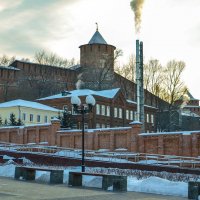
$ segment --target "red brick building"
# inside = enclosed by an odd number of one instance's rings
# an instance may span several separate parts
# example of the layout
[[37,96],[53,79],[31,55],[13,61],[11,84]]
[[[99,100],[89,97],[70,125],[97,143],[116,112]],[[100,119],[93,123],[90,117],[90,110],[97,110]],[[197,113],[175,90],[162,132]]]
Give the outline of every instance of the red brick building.
[[194,113],[198,115],[200,115],[200,112],[199,99],[194,98],[189,91],[188,93],[187,91],[187,96],[186,98],[182,97],[178,100],[176,101],[176,105],[180,107],[182,107],[183,110],[188,111],[192,113]]
[[[129,123],[135,120],[136,110],[136,102],[126,99],[123,94],[120,88],[114,89],[97,91],[85,89],[69,91],[71,93],[64,96],[62,96],[62,93],[55,95],[39,99],[37,101],[43,104],[49,105],[56,108],[61,109],[67,109],[67,111],[71,113],[73,118],[76,122],[73,128],[81,128],[81,116],[77,115],[74,111],[70,101],[72,96],[79,96],[83,104],[85,104],[85,100],[86,96],[91,95],[95,98],[96,104],[94,108],[92,113],[86,115],[85,126],[87,128],[99,128],[120,127],[124,127],[129,125]],[[156,107],[149,106],[145,105],[145,128],[146,132],[150,132],[155,131],[156,117],[155,117],[157,109]]]

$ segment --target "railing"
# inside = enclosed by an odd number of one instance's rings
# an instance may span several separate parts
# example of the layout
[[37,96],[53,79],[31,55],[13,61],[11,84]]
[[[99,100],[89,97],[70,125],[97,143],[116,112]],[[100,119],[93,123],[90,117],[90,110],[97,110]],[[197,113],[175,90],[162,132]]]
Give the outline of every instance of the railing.
[[[129,162],[151,165],[174,166],[175,167],[200,168],[200,157],[189,157],[170,155],[153,154],[141,153],[128,152],[124,150],[120,151],[111,151],[107,150],[103,149],[105,150],[85,150],[85,158],[89,160],[95,160],[111,162],[125,163]],[[46,146],[49,144],[45,143],[36,144],[34,143],[30,143],[25,145],[23,144],[18,144],[6,143],[0,142],[0,150],[17,151],[24,152],[28,152],[40,154],[56,155],[59,156],[75,158],[81,158],[81,149],[66,148],[62,147],[52,146]]]

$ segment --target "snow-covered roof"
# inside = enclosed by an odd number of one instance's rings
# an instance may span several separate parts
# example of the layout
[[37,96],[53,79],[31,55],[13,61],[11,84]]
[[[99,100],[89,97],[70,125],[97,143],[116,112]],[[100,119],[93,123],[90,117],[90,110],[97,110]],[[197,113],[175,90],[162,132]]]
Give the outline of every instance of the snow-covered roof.
[[200,106],[198,105],[187,105],[183,108],[200,108]]
[[56,99],[69,97],[76,96],[83,96],[92,95],[101,96],[106,98],[110,98],[110,99],[114,98],[116,94],[117,94],[120,89],[121,88],[117,88],[113,89],[107,90],[96,91],[87,89],[83,89],[70,91],[68,92],[70,93],[65,96],[62,96],[62,93],[60,93],[56,95],[46,97],[38,99],[39,100],[43,100]]
[[80,64],[76,64],[78,65],[74,65],[70,67],[68,67],[68,69],[73,70],[79,69],[81,67]]
[[195,130],[197,131],[184,131],[170,132],[162,132],[148,133],[144,133],[138,134],[141,136],[151,136],[166,135],[179,135],[177,134],[184,135],[199,134],[200,132],[200,130]]
[[94,34],[90,40],[88,44],[107,44],[107,43],[99,32],[98,29]]
[[186,116],[196,117],[200,117],[199,115],[193,112],[186,110],[182,110],[181,115]]
[[4,108],[15,107],[19,106],[24,107],[32,108],[36,109],[45,110],[59,112],[60,110],[54,108],[40,103],[29,101],[24,100],[20,99],[16,99],[18,100],[7,101],[9,102],[0,103],[0,108]]
[[10,70],[14,70],[18,71],[21,70],[12,66],[0,66],[0,69]]

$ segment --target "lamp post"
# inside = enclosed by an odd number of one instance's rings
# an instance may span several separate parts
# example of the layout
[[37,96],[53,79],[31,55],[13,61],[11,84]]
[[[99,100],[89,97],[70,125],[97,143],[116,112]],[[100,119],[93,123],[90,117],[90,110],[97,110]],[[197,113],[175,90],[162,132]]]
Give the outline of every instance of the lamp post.
[[92,109],[96,102],[95,101],[94,97],[92,95],[88,95],[86,98],[86,104],[81,104],[81,101],[79,97],[77,96],[72,96],[71,99],[71,104],[73,105],[74,111],[75,113],[83,115],[82,116],[82,161],[81,165],[82,169],[82,172],[85,172],[85,157],[84,159],[85,154],[85,150],[84,143],[85,145],[84,138],[84,128],[85,114],[93,111],[92,110]]

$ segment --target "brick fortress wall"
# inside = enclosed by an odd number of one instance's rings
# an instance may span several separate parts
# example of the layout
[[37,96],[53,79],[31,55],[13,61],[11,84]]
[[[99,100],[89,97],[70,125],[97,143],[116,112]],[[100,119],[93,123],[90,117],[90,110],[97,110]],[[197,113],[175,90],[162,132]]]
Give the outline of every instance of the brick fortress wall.
[[58,67],[33,63],[25,62],[16,60],[12,63],[12,67],[0,67],[0,102],[2,102],[14,99],[20,99],[18,98],[29,100],[34,100],[42,97],[51,95],[56,94],[64,90],[71,90],[75,89],[75,84],[77,80],[77,73],[74,71],[67,68]]

